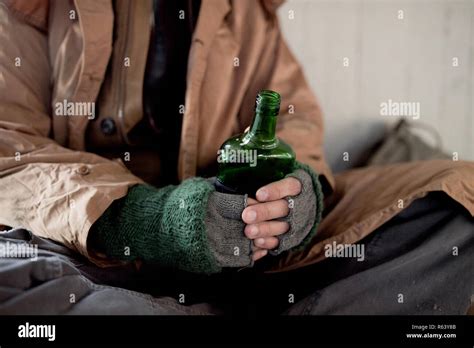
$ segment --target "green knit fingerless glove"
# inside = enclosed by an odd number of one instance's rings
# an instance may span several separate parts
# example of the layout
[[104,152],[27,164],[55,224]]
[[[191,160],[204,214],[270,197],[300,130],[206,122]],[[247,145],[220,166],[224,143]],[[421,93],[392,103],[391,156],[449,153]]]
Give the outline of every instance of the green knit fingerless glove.
[[204,273],[212,273],[217,272],[221,269],[212,255],[208,245],[204,221],[206,216],[208,197],[214,189],[210,182],[201,178],[186,179],[180,186],[168,186],[158,189],[148,185],[137,185],[129,189],[127,196],[114,202],[91,228],[89,242],[92,248],[105,253],[109,257],[127,261],[139,259],[150,262],[154,262],[163,266],[177,268],[191,272]]

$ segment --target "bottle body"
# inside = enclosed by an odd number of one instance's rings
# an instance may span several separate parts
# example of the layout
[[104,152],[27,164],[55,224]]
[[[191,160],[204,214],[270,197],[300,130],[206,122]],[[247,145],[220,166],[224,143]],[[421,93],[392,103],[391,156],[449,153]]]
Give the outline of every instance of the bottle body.
[[257,95],[256,110],[251,127],[247,132],[232,137],[223,143],[218,153],[218,159],[217,190],[225,193],[247,194],[255,197],[255,192],[261,187],[269,183],[282,179],[293,170],[296,155],[289,145],[275,136],[276,125],[280,102],[279,94],[272,91],[262,91]]

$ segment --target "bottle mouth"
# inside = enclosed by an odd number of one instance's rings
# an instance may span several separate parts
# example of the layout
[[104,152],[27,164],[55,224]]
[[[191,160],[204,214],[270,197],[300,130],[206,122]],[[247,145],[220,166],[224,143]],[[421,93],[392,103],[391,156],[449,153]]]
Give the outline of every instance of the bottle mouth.
[[281,99],[280,94],[274,91],[270,90],[261,90],[258,94],[256,100],[256,107],[255,105],[256,112],[262,113],[266,115],[273,116],[277,116],[279,112]]

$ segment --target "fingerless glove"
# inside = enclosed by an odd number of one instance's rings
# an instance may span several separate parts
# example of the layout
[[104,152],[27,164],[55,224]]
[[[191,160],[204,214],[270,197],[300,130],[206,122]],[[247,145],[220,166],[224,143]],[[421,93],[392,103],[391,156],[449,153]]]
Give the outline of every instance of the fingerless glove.
[[127,261],[139,259],[144,261],[197,273],[215,273],[221,271],[222,267],[244,267],[252,264],[251,241],[246,238],[243,232],[244,224],[240,216],[246,204],[244,195],[230,195],[214,192],[214,186],[211,179],[194,178],[186,180],[181,184],[176,186],[171,185],[158,189],[148,185],[137,185],[129,189],[127,196],[114,202],[93,225],[90,232],[89,243],[91,248],[104,253],[111,258]]

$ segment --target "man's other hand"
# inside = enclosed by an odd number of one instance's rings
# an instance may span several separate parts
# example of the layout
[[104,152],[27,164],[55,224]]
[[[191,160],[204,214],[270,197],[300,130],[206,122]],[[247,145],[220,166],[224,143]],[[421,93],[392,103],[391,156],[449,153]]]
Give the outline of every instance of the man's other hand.
[[252,259],[257,260],[265,256],[269,250],[277,248],[279,241],[276,236],[283,234],[289,230],[289,224],[284,221],[278,221],[274,219],[286,217],[289,212],[289,203],[285,198],[289,196],[295,196],[301,193],[302,186],[299,180],[293,177],[289,177],[269,184],[259,189],[256,194],[257,200],[248,198],[248,206],[242,213],[242,219],[247,224],[244,231],[246,236],[253,241],[255,250]]

